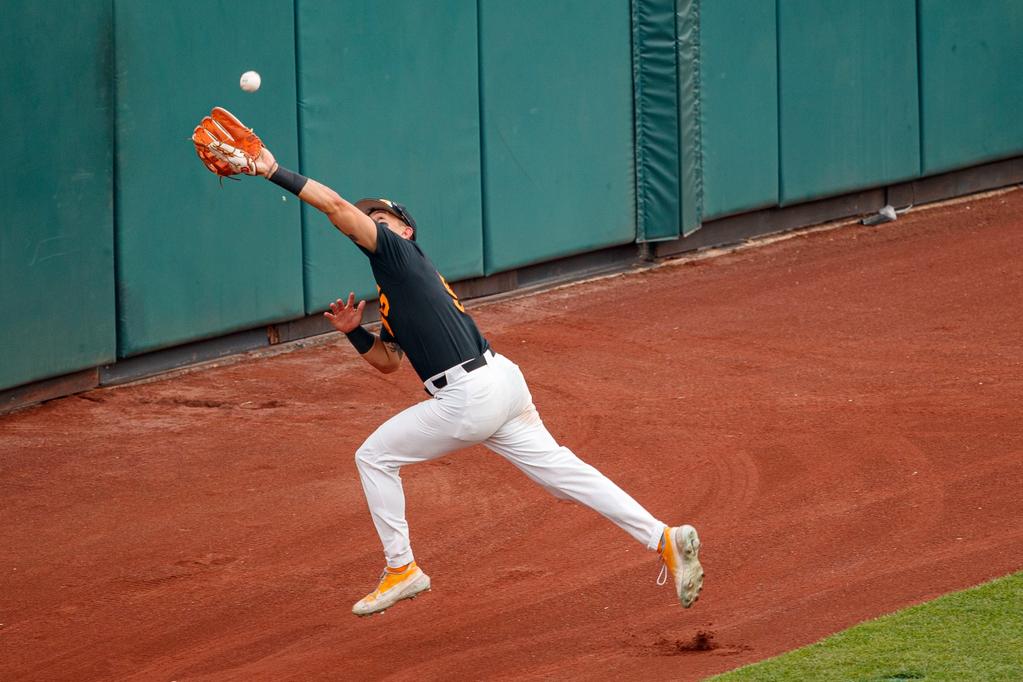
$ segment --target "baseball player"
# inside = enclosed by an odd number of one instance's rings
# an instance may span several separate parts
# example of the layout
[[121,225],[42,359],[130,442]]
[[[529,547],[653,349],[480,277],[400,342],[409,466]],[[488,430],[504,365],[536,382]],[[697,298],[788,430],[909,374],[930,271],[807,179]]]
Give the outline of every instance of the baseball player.
[[398,369],[406,355],[430,397],[388,419],[358,448],[355,459],[371,515],[387,560],[377,588],[353,605],[353,613],[363,616],[382,611],[430,588],[430,579],[417,564],[411,548],[399,469],[404,465],[436,459],[453,450],[480,443],[505,458],[554,495],[586,505],[615,523],[647,548],[658,552],[664,563],[657,584],[663,584],[670,572],[681,606],[690,607],[698,598],[703,580],[697,531],[689,524],[671,528],[657,519],[614,483],[554,439],[541,421],[519,366],[493,349],[416,241],[418,226],[404,206],[386,199],[364,199],[352,205],[328,186],[280,166],[258,137],[225,110],[217,108],[196,129],[193,138],[201,160],[215,173],[261,175],[320,211],[367,256],[378,285],[381,327],[378,337],[361,326],[365,301],[355,302],[354,292],[331,303],[325,318],[347,338],[369,365],[386,374]]

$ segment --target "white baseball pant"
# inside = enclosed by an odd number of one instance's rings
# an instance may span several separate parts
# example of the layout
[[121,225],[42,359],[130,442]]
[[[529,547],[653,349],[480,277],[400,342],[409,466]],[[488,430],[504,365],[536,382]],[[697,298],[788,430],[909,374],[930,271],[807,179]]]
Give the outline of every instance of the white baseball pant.
[[357,451],[355,458],[371,515],[383,545],[388,567],[399,567],[413,561],[399,469],[403,465],[435,459],[447,453],[480,442],[518,467],[522,472],[556,496],[584,504],[612,521],[648,548],[656,551],[665,526],[608,478],[557,443],[542,423],[522,374],[517,365],[501,355],[487,351],[488,364],[467,374],[459,365],[444,373],[449,381],[433,398],[409,407],[380,426]]

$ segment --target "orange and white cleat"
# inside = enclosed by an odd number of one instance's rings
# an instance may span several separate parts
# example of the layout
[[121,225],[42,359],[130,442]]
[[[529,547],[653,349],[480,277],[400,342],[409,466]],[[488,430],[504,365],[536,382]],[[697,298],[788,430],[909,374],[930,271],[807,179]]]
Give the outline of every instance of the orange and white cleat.
[[699,560],[700,541],[696,529],[688,524],[678,527],[666,528],[662,537],[660,553],[664,564],[656,584],[663,585],[669,572],[673,577],[675,588],[680,604],[687,609],[698,600],[703,583],[704,572]]
[[384,611],[399,601],[405,599],[412,599],[422,592],[430,589],[431,583],[430,578],[413,561],[402,569],[385,568],[381,575],[380,582],[376,590],[366,596],[354,605],[352,611],[355,615],[365,616]]

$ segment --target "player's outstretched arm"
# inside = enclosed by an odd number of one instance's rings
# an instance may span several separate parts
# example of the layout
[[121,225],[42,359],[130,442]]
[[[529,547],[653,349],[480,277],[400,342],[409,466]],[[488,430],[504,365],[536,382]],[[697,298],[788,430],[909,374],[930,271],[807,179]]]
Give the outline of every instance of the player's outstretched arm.
[[355,305],[355,292],[351,292],[346,303],[341,298],[330,304],[330,311],[324,313],[324,317],[339,331],[346,334],[349,340],[367,362],[383,373],[391,373],[398,369],[403,357],[403,352],[397,344],[385,342],[362,327],[361,322],[365,304],[364,300]]
[[329,187],[313,179],[302,176],[279,166],[271,152],[264,146],[256,160],[257,172],[273,182],[294,193],[302,200],[325,214],[332,224],[358,244],[372,252],[376,250],[377,227],[372,219]]
[[337,228],[362,247],[372,252],[376,251],[377,226],[373,221],[329,187],[279,166],[273,155],[263,144],[262,140],[231,113],[221,107],[214,107],[209,115],[203,118],[193,132],[191,140],[201,161],[212,172],[222,177],[238,174],[261,175],[289,191],[325,214]]

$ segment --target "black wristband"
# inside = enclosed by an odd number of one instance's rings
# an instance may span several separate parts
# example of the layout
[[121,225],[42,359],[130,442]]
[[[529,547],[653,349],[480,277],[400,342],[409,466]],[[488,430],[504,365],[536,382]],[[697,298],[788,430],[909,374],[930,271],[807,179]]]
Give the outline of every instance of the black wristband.
[[306,177],[291,171],[279,165],[277,169],[268,179],[272,182],[298,196],[308,181]]
[[350,332],[345,333],[349,341],[361,355],[366,353],[374,346],[375,338],[370,332],[366,331],[363,327],[360,326]]

